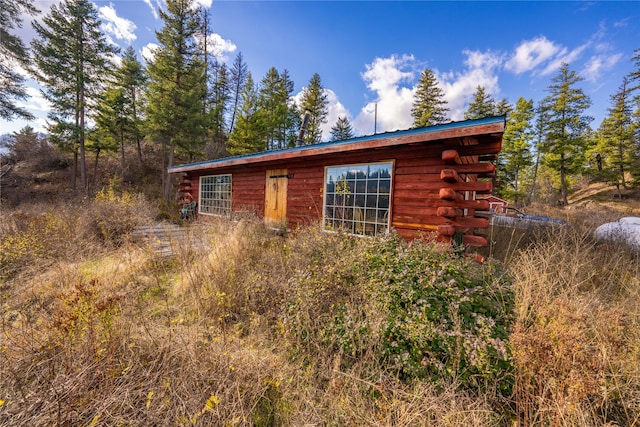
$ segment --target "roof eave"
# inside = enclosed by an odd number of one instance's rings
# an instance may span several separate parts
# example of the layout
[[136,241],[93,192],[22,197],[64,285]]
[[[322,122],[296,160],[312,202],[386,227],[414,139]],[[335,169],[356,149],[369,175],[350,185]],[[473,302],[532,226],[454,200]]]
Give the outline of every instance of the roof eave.
[[294,149],[257,153],[245,156],[228,158],[172,167],[168,169],[168,173],[182,173],[197,170],[215,169],[243,165],[280,161],[303,157],[307,157],[330,154],[338,152],[346,152],[403,145],[407,144],[498,133],[504,132],[505,126],[505,116],[491,118],[460,122],[454,122],[447,124],[376,135],[350,140],[305,146]]

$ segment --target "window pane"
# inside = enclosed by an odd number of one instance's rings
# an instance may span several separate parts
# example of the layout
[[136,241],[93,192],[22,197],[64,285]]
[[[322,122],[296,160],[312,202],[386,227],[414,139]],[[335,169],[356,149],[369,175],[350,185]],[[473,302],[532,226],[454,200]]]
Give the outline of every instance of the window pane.
[[389,226],[388,210],[391,187],[391,179],[392,163],[387,163],[367,164],[343,166],[326,168],[326,173],[324,205],[324,220],[325,228],[363,235],[375,235],[388,232]]
[[388,209],[389,207],[389,196],[387,195],[380,195],[378,198],[378,207],[382,209]]
[[384,193],[389,194],[390,192],[390,179],[381,179],[379,182],[379,193]]
[[199,212],[202,214],[219,215],[228,216],[231,212],[231,175],[216,175],[212,176],[204,176],[200,178],[200,193]]

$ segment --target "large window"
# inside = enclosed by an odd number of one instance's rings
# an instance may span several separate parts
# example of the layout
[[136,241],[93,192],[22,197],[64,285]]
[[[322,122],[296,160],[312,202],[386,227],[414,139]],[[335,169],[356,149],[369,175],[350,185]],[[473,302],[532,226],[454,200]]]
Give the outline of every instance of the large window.
[[215,175],[211,176],[204,176],[200,177],[200,184],[199,191],[200,195],[199,206],[199,213],[204,214],[228,216],[231,212],[231,175]]
[[363,235],[380,235],[388,232],[391,188],[393,163],[374,163],[368,164],[326,167],[325,174],[324,216],[323,221],[325,229]]

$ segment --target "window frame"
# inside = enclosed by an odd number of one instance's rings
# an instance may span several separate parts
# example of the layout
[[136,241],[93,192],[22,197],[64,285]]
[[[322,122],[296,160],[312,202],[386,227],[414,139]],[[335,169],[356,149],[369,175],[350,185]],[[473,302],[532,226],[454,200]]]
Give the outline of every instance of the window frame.
[[[216,175],[204,175],[199,177],[198,213],[202,215],[226,217],[230,217],[232,212],[232,182],[233,184],[232,174],[218,174]],[[203,211],[203,201],[204,197],[207,193],[211,193],[215,195],[220,195],[224,194],[228,197],[226,199],[222,197],[216,198],[209,198],[212,202],[212,207],[217,212],[207,212]],[[203,182],[206,178],[228,178],[228,182],[214,182],[210,184]],[[224,192],[220,189],[216,189],[216,185],[225,185],[228,184],[228,192]],[[207,185],[213,185],[212,190],[205,190]],[[219,203],[223,203],[228,206],[220,206]]]
[[[330,165],[324,167],[322,214],[322,227],[325,232],[344,232],[350,235],[361,236],[376,236],[388,234],[391,228],[393,184],[395,172],[395,160],[389,159],[380,161]],[[329,208],[340,208],[335,203],[328,205],[329,196],[336,196],[336,191],[328,193],[328,186],[329,170],[334,169],[345,169],[352,168],[360,170],[377,165],[389,166],[389,186],[388,193],[380,193],[380,181],[388,179],[379,177],[374,181],[377,191],[369,193],[369,180],[368,175],[364,181],[364,192],[354,192],[353,203],[349,206],[344,204],[341,209],[352,209],[352,216],[355,216],[356,208],[360,209],[361,220],[351,217],[351,219],[337,218],[334,213],[329,217]],[[388,207],[380,208],[380,195],[388,197]],[[337,221],[343,221],[342,229],[336,229],[331,226]],[[375,207],[369,205],[369,199],[371,195],[376,195]],[[370,212],[375,212],[375,220],[366,219]],[[364,200],[362,206],[358,205],[356,199],[361,196]],[[345,220],[351,224],[350,229],[344,229]],[[385,212],[382,216],[385,221],[380,221],[380,212]],[[362,181],[354,180],[356,187]],[[372,227],[374,232],[369,232],[368,227]]]

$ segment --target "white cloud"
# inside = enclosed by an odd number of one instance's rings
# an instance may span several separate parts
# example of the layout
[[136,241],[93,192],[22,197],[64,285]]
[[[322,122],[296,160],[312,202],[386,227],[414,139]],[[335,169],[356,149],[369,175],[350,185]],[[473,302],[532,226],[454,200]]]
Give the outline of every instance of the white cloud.
[[[326,141],[330,139],[331,128],[335,125],[339,117],[350,117],[350,113],[346,108],[339,100],[337,95],[333,90],[324,88],[324,94],[326,95],[328,103],[327,105],[328,111],[327,118],[327,122],[321,125],[322,133],[322,141]],[[306,87],[303,87],[300,92],[294,95],[292,98],[296,105],[301,105],[302,97]]]
[[414,93],[414,87],[407,87],[406,83],[413,83],[415,76],[414,70],[405,70],[414,66],[415,58],[411,55],[405,55],[399,56],[393,55],[388,58],[376,58],[372,63],[365,66],[367,70],[361,75],[369,90],[376,93],[376,99],[363,107],[353,123],[356,132],[365,135],[374,133],[374,127],[376,132],[383,132],[410,128],[412,123],[411,111]]
[[[207,37],[207,47],[208,51],[214,55],[218,60],[225,62],[229,59],[226,53],[231,53],[236,51],[237,47],[232,41],[223,39],[219,34],[213,33]],[[202,44],[202,40],[198,40],[199,43]]]
[[516,49],[515,53],[505,64],[504,68],[517,74],[533,70],[541,64],[558,54],[562,49],[562,47],[542,36],[530,40],[522,42]]
[[[366,64],[366,71],[362,76],[368,88],[376,94],[376,99],[366,104],[353,122],[356,131],[364,135],[373,134],[376,110],[377,114],[376,133],[411,128],[413,120],[411,114],[417,82],[414,70],[421,66],[412,55],[394,56],[387,58],[377,58],[370,64]],[[466,50],[462,53],[466,56],[463,71],[443,73],[432,69],[440,87],[444,91],[451,120],[462,120],[468,104],[476,90],[477,86],[482,86],[488,93],[495,94],[499,92],[497,72],[505,61],[501,53],[492,51],[474,51]]]
[[114,68],[118,68],[122,66],[122,57],[112,54],[110,55],[109,55],[107,59],[111,63]]
[[142,58],[146,61],[148,62],[153,60],[156,52],[160,47],[158,44],[154,43],[148,43],[147,45],[143,46],[141,53]]
[[624,28],[628,26],[630,20],[631,20],[630,16],[619,21],[613,23],[613,26],[616,28]]
[[438,75],[439,84],[445,93],[445,98],[447,102],[449,110],[449,119],[456,121],[463,120],[465,111],[475,92],[478,86],[482,86],[487,93],[494,94],[499,93],[498,77],[496,72],[502,63],[502,55],[498,53],[490,51],[485,52],[471,51],[463,51],[467,58],[464,62],[466,68],[461,72],[450,72]]
[[339,100],[336,94],[333,90],[329,89],[325,89],[323,93],[327,96],[328,104],[328,109],[327,122],[322,125],[323,137],[323,141],[330,139],[331,129],[336,123],[340,117],[345,117],[349,118],[350,115],[348,111],[345,107]]
[[27,101],[22,101],[18,104],[19,106],[28,109],[32,113],[37,116],[41,113],[45,114],[49,112],[51,108],[51,104],[45,99],[40,89],[33,87],[27,87],[26,90],[28,97]]
[[157,10],[152,3],[151,0],[144,0],[144,3],[148,5],[151,10],[152,14],[156,20],[159,19],[159,14]]
[[470,69],[478,69],[491,70],[501,65],[503,61],[502,54],[489,50],[485,52],[465,50],[462,53],[468,57],[463,63]]
[[112,36],[119,40],[123,40],[130,43],[136,39],[135,31],[137,26],[132,21],[118,16],[113,4],[110,3],[108,6],[103,6],[98,8],[99,17],[102,21],[102,28],[108,36]]
[[505,69],[516,74],[520,74],[526,72],[532,72],[544,76],[549,74],[559,69],[562,63],[566,63],[570,64],[578,59],[583,53],[593,42],[590,41],[572,50],[548,40],[545,36],[541,36],[532,40],[526,41],[520,44],[511,58],[505,64]]
[[212,0],[196,0],[195,3],[205,8],[206,9],[210,8],[212,4]]
[[617,53],[619,54],[607,55],[599,55],[593,56],[586,62],[584,69],[580,72],[583,78],[588,81],[597,82],[604,72],[612,70],[617,63],[622,59],[623,54]]
[[564,63],[571,64],[579,58],[586,49],[590,46],[591,42],[588,42],[570,51],[566,48],[563,48],[547,66],[542,70],[540,74],[544,76],[556,71],[560,69],[563,62]]

